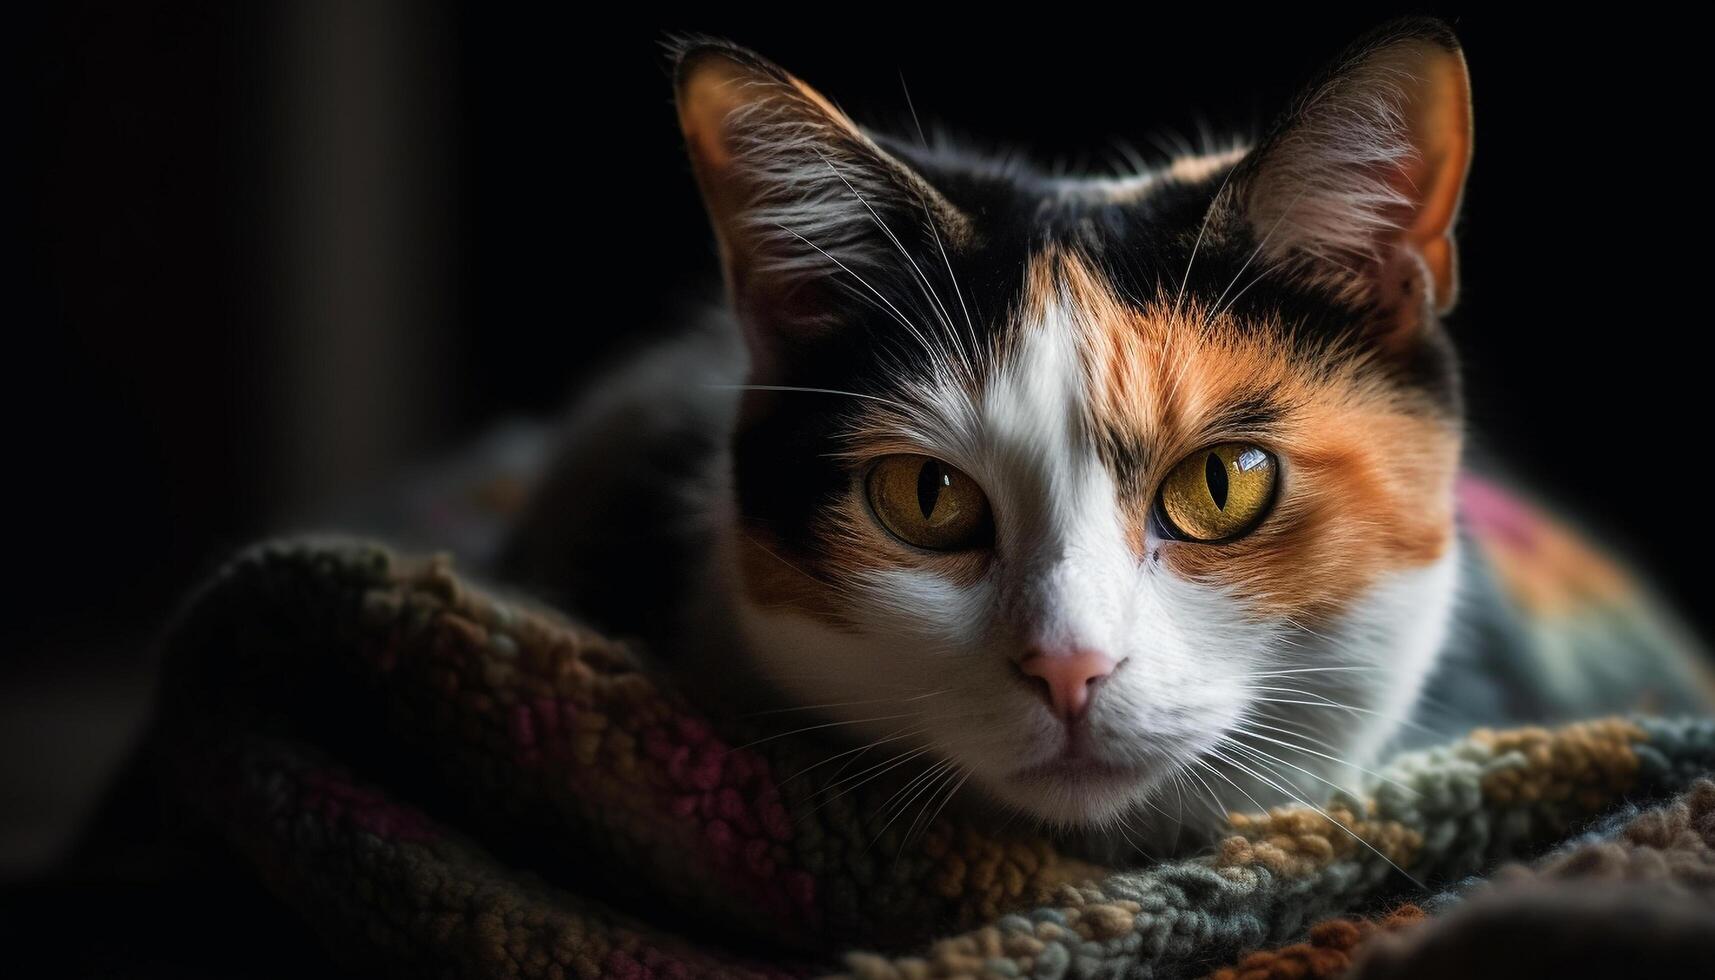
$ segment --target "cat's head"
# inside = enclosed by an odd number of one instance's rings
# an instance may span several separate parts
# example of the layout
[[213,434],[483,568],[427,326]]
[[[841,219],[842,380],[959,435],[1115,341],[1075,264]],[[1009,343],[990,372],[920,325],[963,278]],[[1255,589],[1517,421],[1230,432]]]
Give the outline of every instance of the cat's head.
[[677,58],[678,111],[753,364],[734,444],[733,555],[750,639],[761,671],[792,700],[820,709],[870,749],[858,769],[914,757],[938,763],[920,789],[965,783],[1047,822],[1093,824],[1124,816],[1172,787],[1231,804],[1312,795],[1390,733],[1427,672],[1448,616],[1455,544],[1451,490],[1461,441],[1455,365],[1439,320],[1457,286],[1452,230],[1471,146],[1465,62],[1441,25],[1412,21],[1366,38],[1316,81],[1256,146],[1177,160],[1125,179],[1051,176],[865,132],[808,85],[751,53],[720,42],[687,41]]

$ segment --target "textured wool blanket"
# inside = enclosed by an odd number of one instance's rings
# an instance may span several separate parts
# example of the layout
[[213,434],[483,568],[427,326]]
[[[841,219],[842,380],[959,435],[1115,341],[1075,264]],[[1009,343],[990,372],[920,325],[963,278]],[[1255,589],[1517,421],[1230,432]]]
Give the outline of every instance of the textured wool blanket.
[[1024,825],[993,831],[950,808],[900,820],[893,774],[853,784],[811,735],[778,736],[778,720],[718,718],[626,647],[537,606],[496,596],[460,579],[446,559],[406,560],[377,545],[309,541],[266,544],[241,555],[195,597],[168,638],[160,733],[173,798],[210,837],[232,851],[352,970],[398,976],[779,977],[843,973],[861,977],[1478,976],[1621,955],[1632,970],[1658,959],[1669,970],[1715,952],[1715,756],[1715,721],[1606,718],[1554,729],[1478,731],[1455,743],[1392,760],[1364,798],[1337,798],[1325,808],[1232,815],[1224,840],[1198,858],[1105,869],[1068,857]]

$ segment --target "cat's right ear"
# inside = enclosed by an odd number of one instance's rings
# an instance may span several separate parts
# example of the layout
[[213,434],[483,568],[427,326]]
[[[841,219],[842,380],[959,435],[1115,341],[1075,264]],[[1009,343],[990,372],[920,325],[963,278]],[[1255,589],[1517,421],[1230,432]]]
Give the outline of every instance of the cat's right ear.
[[1456,299],[1457,267],[1453,230],[1472,153],[1470,84],[1464,58],[1453,32],[1438,21],[1411,18],[1388,25],[1356,43],[1308,89],[1234,173],[1215,208],[1248,226],[1258,254],[1283,275],[1296,275],[1327,288],[1338,296],[1388,311],[1393,319],[1380,325],[1383,337],[1414,337],[1426,311],[1447,313]]
[[876,144],[824,96],[763,58],[726,42],[698,39],[678,43],[674,51],[678,114],[692,164],[716,234],[730,297],[745,329],[752,355],[752,377],[775,378],[795,347],[841,327],[840,310],[868,304],[905,304],[909,292],[893,289],[902,253],[938,237],[951,249],[967,235],[968,222],[915,172]]

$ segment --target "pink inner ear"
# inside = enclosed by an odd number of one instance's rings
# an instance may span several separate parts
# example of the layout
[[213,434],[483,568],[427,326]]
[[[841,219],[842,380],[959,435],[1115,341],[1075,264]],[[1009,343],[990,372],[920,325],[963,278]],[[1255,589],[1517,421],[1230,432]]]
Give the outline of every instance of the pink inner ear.
[[1398,283],[1374,278],[1393,274],[1390,252],[1401,245],[1410,250],[1429,272],[1425,286],[1440,311],[1450,308],[1456,284],[1456,254],[1450,237],[1470,156],[1470,105],[1465,63],[1457,49],[1435,39],[1407,37],[1362,54],[1306,100],[1286,129],[1261,149],[1244,203],[1249,224],[1276,261],[1350,292],[1355,300],[1396,295]]
[[[719,46],[687,52],[679,68],[678,111],[693,167],[717,237],[731,302],[743,324],[752,359],[751,380],[764,383],[781,380],[796,355],[795,346],[817,340],[842,324],[840,310],[851,305],[845,291],[861,278],[855,270],[896,248],[876,229],[889,223],[899,233],[922,227],[925,216],[948,247],[968,236],[967,219],[911,169],[877,145],[830,101],[796,78],[750,53]],[[861,282],[877,278],[866,270]]]
[[1386,347],[1395,350],[1404,349],[1418,333],[1432,313],[1430,299],[1439,300],[1443,293],[1434,280],[1435,274],[1427,259],[1412,248],[1396,247],[1383,259],[1375,274],[1374,296],[1378,308],[1384,311],[1373,328],[1375,338]]
[[1471,108],[1467,70],[1460,53],[1429,44],[1428,50],[1416,59],[1419,81],[1408,109],[1408,124],[1417,159],[1408,176],[1411,186],[1403,190],[1416,201],[1416,213],[1407,232],[1407,239],[1421,256],[1434,278],[1436,306],[1443,312],[1452,306],[1456,287],[1456,260],[1451,235],[1471,157]]
[[730,166],[732,158],[725,124],[730,115],[745,102],[747,89],[765,82],[756,70],[740,64],[724,54],[710,52],[693,56],[696,60],[683,66],[678,95],[678,112],[682,130],[706,192],[708,188],[708,177],[704,170],[722,171]]

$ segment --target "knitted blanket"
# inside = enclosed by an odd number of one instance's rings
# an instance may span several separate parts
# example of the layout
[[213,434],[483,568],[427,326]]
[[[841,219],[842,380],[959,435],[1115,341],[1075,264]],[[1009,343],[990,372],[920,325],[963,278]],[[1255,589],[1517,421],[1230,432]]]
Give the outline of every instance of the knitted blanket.
[[[1508,954],[1487,952],[1499,928],[1513,953],[1547,941],[1550,951],[1641,947],[1634,955],[1703,957],[1715,952],[1715,782],[1715,720],[1609,718],[1557,728],[1475,732],[1460,742],[1394,759],[1365,799],[1337,798],[1321,813],[1296,808],[1232,816],[1227,837],[1202,857],[1138,868],[1104,869],[1067,856],[1022,824],[996,830],[948,809],[901,820],[897,793],[908,777],[884,771],[860,782],[810,735],[779,736],[779,719],[713,717],[632,651],[549,610],[490,594],[458,578],[446,559],[404,560],[381,546],[334,541],[269,543],[242,554],[195,597],[168,638],[160,733],[173,799],[310,925],[343,966],[381,975],[659,978],[804,976],[843,971],[856,977],[1249,977],[1478,975]],[[1631,896],[1624,908],[1659,907],[1645,932],[1603,900]],[[1552,942],[1541,923],[1576,926]],[[1595,876],[1626,887],[1589,888]]]

